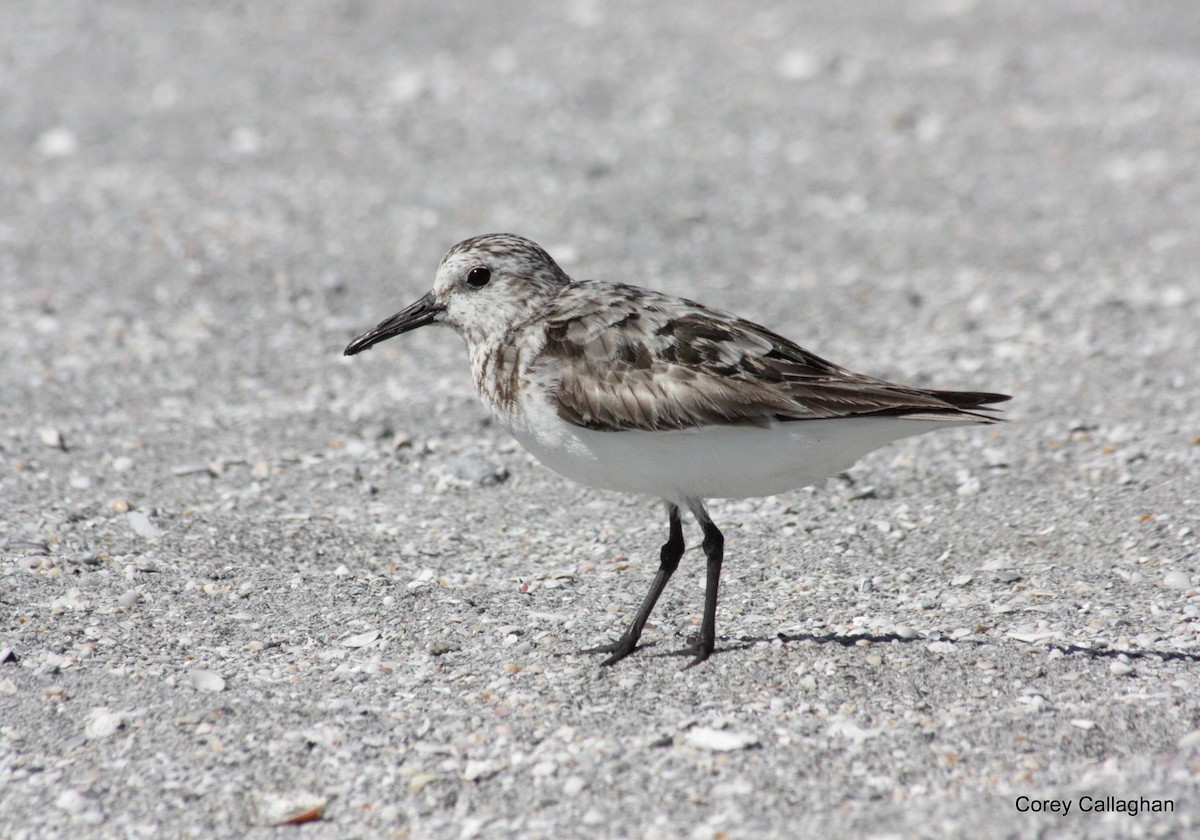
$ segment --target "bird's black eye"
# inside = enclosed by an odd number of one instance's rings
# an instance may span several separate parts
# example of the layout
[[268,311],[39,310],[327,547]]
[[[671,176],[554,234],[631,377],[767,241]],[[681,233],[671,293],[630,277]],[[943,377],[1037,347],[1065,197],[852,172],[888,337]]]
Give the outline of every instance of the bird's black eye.
[[491,278],[491,272],[487,267],[477,266],[469,271],[466,278],[467,284],[474,288],[481,288],[487,285]]

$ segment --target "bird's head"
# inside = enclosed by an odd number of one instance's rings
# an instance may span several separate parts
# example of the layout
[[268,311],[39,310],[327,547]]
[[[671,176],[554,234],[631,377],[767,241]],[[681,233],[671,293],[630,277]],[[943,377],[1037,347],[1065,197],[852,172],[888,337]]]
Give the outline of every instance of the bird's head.
[[512,234],[487,234],[462,241],[450,249],[439,265],[433,287],[427,294],[351,342],[345,349],[345,355],[354,355],[384,340],[429,324],[451,326],[472,344],[499,335],[535,316],[542,306],[571,281],[548,254],[534,242]]

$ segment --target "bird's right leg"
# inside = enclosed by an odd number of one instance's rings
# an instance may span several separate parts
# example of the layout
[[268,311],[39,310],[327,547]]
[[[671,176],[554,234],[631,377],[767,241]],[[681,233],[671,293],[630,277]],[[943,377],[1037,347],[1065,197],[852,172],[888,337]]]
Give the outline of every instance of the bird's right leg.
[[660,549],[660,565],[649,591],[632,622],[617,641],[585,650],[580,653],[610,653],[609,657],[602,662],[602,666],[613,665],[636,650],[645,625],[650,615],[669,580],[678,567],[685,548],[679,507],[673,503],[668,503],[669,527],[669,539]]

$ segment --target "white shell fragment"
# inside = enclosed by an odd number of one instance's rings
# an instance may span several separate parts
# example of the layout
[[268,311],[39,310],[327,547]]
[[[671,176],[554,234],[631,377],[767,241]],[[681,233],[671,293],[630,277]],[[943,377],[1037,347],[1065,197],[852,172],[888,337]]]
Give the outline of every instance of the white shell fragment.
[[686,742],[694,747],[715,752],[727,752],[740,750],[759,745],[760,741],[758,737],[752,733],[712,729],[705,727],[697,727],[688,731],[684,737]]
[[223,691],[227,684],[224,678],[215,672],[202,669],[193,669],[188,672],[186,680],[189,685],[197,690],[215,692]]

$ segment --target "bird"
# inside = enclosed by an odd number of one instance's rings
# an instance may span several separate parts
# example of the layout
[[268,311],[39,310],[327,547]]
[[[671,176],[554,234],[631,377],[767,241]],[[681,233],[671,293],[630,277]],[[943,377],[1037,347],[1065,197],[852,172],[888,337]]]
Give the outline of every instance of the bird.
[[564,477],[590,487],[659,498],[667,505],[668,533],[649,592],[618,639],[579,652],[608,654],[601,664],[609,667],[640,649],[644,627],[685,552],[681,511],[688,511],[700,527],[707,566],[701,629],[677,653],[691,658],[688,668],[707,660],[716,647],[717,596],[724,555],[724,536],[707,513],[707,499],[766,497],[813,484],[843,472],[864,455],[895,440],[943,428],[1000,422],[995,404],[1010,399],[1007,394],[908,387],[850,371],[749,320],[691,300],[620,282],[572,279],[539,244],[516,234],[494,233],[468,238],[451,247],[439,264],[431,291],[354,339],[343,350],[348,357],[427,324],[452,328],[465,340],[476,391],[497,422],[543,464]]

